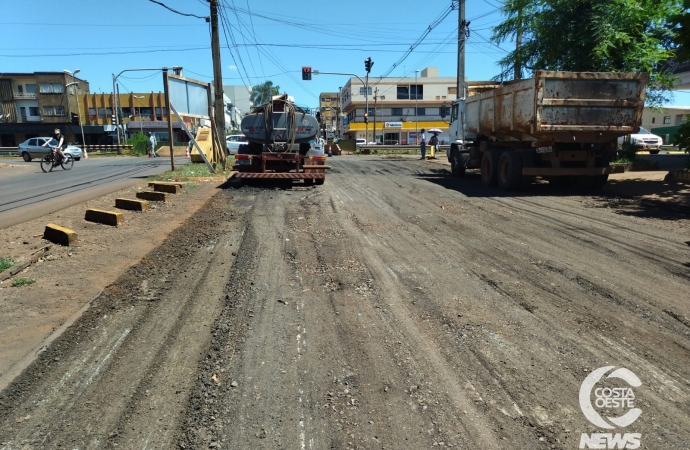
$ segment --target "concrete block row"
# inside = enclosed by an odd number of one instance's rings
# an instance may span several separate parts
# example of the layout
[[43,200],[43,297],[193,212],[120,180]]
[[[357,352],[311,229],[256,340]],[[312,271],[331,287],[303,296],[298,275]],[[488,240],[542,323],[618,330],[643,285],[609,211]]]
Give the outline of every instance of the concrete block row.
[[[119,209],[134,211],[148,211],[148,201],[156,201],[163,202],[167,201],[169,194],[175,194],[179,193],[184,184],[175,182],[150,182],[147,184],[155,190],[139,192],[135,195],[139,200],[120,198],[115,199],[115,207]],[[55,224],[50,223],[45,227],[43,238],[54,243],[65,246],[75,245],[78,238],[77,233],[72,230],[65,228]],[[123,224],[125,220],[123,214],[119,212],[90,208],[85,212],[85,220],[91,222],[104,224],[117,227]]]

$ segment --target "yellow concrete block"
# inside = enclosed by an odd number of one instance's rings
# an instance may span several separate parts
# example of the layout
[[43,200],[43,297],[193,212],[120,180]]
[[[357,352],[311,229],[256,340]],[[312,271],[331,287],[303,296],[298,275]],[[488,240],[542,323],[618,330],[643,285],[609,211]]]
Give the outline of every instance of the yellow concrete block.
[[118,226],[124,223],[124,217],[122,213],[118,212],[108,211],[97,209],[86,209],[85,220],[93,222],[100,223],[113,226]]
[[73,245],[77,243],[77,233],[72,230],[50,223],[45,226],[43,238],[47,240],[60,245],[67,246]]
[[150,183],[149,185],[157,192],[164,192],[168,193],[177,194],[180,192],[181,188],[179,185],[168,184],[156,183]]
[[156,185],[172,185],[181,187],[181,188],[186,186],[188,184],[185,182],[164,182],[155,181],[151,182],[148,182],[148,187],[153,187]]
[[121,198],[117,198],[115,201],[115,207],[121,209],[136,211],[144,211],[148,210],[148,202],[144,200],[137,200]]
[[136,197],[142,199],[150,201],[159,201],[163,202],[167,201],[168,194],[160,192],[141,191],[136,193]]

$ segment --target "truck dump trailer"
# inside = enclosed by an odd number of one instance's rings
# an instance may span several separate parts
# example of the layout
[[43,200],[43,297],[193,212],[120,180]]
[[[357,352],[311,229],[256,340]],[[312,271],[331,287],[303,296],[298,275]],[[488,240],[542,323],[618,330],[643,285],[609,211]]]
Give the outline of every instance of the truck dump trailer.
[[496,185],[505,190],[515,189],[536,175],[558,184],[566,183],[592,187],[602,187],[614,170],[608,165],[617,150],[617,137],[637,132],[640,126],[648,77],[648,73],[616,73],[535,71],[533,78],[509,82],[469,97],[454,101],[451,113],[451,145],[447,154],[454,175],[462,176],[467,168],[480,168],[482,182],[488,186]]
[[325,164],[326,156],[309,156],[310,141],[316,138],[319,128],[318,120],[306,110],[295,105],[286,95],[276,97],[269,103],[259,106],[241,120],[241,129],[249,143],[241,146],[235,158],[236,162],[233,168],[237,171],[235,178],[243,179],[302,179],[307,185],[324,183],[326,170],[331,168]]

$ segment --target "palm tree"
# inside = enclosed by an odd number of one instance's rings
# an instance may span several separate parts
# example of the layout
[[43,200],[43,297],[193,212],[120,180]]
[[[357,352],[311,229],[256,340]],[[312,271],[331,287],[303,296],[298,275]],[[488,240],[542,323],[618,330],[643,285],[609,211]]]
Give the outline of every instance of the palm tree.
[[252,91],[250,96],[250,100],[254,106],[262,105],[271,101],[273,96],[279,94],[280,86],[273,86],[272,81],[267,81],[262,84],[257,85],[253,86]]

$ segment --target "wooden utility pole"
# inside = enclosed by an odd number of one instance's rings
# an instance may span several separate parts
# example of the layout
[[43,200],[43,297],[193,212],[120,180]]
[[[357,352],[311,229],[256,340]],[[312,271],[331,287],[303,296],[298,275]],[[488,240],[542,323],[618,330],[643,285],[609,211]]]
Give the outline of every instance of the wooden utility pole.
[[217,130],[224,138],[226,129],[225,122],[224,100],[222,74],[222,70],[220,54],[220,45],[218,25],[218,0],[208,0],[210,4],[211,22],[211,27],[212,53],[214,76],[214,101],[215,121]]
[[514,67],[514,79],[517,80],[522,78],[522,68],[520,56],[519,51],[521,46],[522,40],[522,12],[520,9],[518,12],[518,20],[516,36],[516,49]]
[[456,98],[460,99],[464,97],[465,69],[465,45],[467,29],[466,31],[467,24],[465,20],[465,0],[459,0],[458,31],[458,46],[457,69],[456,92]]
[[164,80],[164,86],[165,104],[167,108],[167,121],[170,144],[170,154],[171,170],[175,172],[174,149],[174,138],[172,122],[172,108],[170,102],[170,96],[168,87],[169,83],[168,78],[168,72],[164,70],[163,74]]

